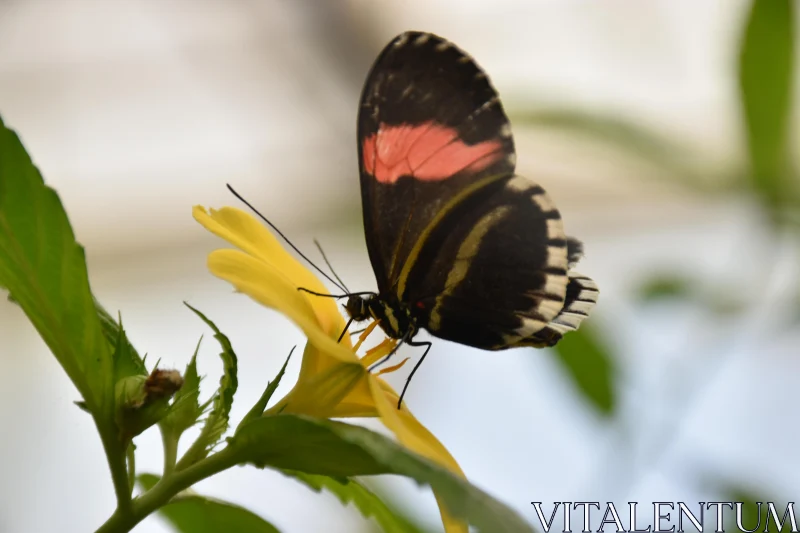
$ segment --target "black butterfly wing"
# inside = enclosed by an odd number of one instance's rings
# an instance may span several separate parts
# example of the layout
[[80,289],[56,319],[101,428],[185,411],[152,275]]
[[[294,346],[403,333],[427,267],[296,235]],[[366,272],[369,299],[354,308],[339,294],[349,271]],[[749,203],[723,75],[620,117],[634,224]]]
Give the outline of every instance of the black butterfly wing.
[[440,220],[423,245],[399,299],[409,304],[417,322],[436,336],[483,349],[502,349],[514,346],[552,346],[568,330],[576,329],[596,301],[596,286],[587,278],[579,277],[594,287],[594,294],[576,292],[570,267],[580,254],[580,243],[565,236],[560,215],[544,190],[538,185],[520,176],[510,176],[485,186],[460,202]]
[[488,350],[525,345],[541,347],[555,344],[565,332],[577,328],[597,299],[596,284],[570,271],[583,249],[578,241],[566,237],[559,213],[541,186],[514,174],[515,155],[510,126],[496,93],[483,72],[468,55],[441,38],[427,33],[409,32],[396,37],[380,54],[367,79],[362,96],[358,132],[364,222],[368,249],[382,299],[389,305],[409,308],[416,324],[439,337]]
[[369,255],[381,293],[398,292],[416,259],[425,236],[449,208],[474,189],[513,174],[515,162],[514,146],[509,123],[496,92],[483,72],[470,57],[446,40],[428,33],[406,32],[392,40],[378,57],[368,76],[362,93],[358,119],[358,147],[365,232]]

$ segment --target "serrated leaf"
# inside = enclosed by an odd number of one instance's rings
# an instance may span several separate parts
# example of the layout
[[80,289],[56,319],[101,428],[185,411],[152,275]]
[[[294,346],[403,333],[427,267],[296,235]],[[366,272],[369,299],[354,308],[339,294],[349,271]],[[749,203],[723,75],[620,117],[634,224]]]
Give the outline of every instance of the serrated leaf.
[[[114,380],[115,384],[121,379],[132,376],[143,375],[148,374],[143,362],[133,348],[126,335],[120,315],[119,323],[113,323],[116,330],[117,337],[113,354],[114,366]],[[101,323],[105,321],[101,315]],[[109,327],[110,325],[103,327]]]
[[284,374],[289,361],[296,347],[295,345],[291,350],[285,362],[279,372],[273,380],[269,382],[263,394],[241,421],[240,426],[252,419],[262,415],[270,399],[279,385]]
[[553,349],[556,359],[560,363],[583,396],[603,415],[611,415],[614,411],[616,404],[614,384],[615,370],[609,350],[604,346],[600,337],[592,330],[591,326],[584,324],[579,330],[566,334]]
[[[237,505],[214,499],[192,494],[193,495],[181,495],[157,511],[162,516],[180,533],[279,533],[278,529],[268,522],[254,513]],[[137,479],[144,490],[150,490],[158,481],[160,477],[150,474],[139,475]]]
[[183,376],[184,380],[182,388],[175,394],[169,414],[160,423],[162,429],[168,431],[177,438],[182,433],[194,425],[203,412],[199,402],[199,394],[200,378],[198,374],[196,361],[200,346],[199,340],[192,358],[187,366]]
[[0,282],[20,306],[79,391],[91,411],[112,414],[113,366],[111,349],[103,334],[90,289],[83,248],[77,243],[65,211],[56,192],[47,187],[16,134],[7,129],[0,118]]
[[387,437],[358,426],[294,415],[279,415],[258,418],[242,426],[229,441],[229,448],[223,452],[238,460],[259,466],[333,477],[347,477],[391,473],[402,475],[432,487],[451,515],[466,521],[484,533],[531,533],[535,531],[516,512],[441,466],[410,451]]
[[118,317],[119,322],[112,317],[95,298],[95,305],[103,334],[107,341],[114,347],[115,355],[113,356],[115,369],[115,382],[121,377],[140,374],[145,375],[148,373],[144,362],[126,336],[125,341],[126,345],[124,351],[127,355],[126,360],[122,361],[116,354],[121,352],[119,347],[122,321],[121,316]]
[[417,527],[402,516],[397,514],[384,503],[381,499],[362,484],[353,479],[338,479],[326,476],[308,474],[294,471],[283,471],[284,474],[294,478],[318,492],[326,490],[336,496],[343,505],[352,504],[364,517],[374,519],[384,533],[423,533]]
[[188,304],[184,304],[206,323],[215,333],[214,337],[220,344],[222,348],[220,355],[223,365],[223,373],[220,379],[220,385],[211,402],[211,408],[199,437],[186,453],[179,463],[178,467],[182,468],[189,465],[206,456],[210,451],[220,440],[228,428],[230,412],[238,385],[237,374],[237,358],[229,340],[216,326],[213,322],[202,313]]
[[796,185],[789,171],[788,164],[789,131],[791,111],[794,53],[794,27],[795,21],[793,0],[753,0],[744,31],[739,58],[739,85],[742,108],[745,121],[751,168],[751,184],[772,209],[785,205],[789,201],[798,199]]

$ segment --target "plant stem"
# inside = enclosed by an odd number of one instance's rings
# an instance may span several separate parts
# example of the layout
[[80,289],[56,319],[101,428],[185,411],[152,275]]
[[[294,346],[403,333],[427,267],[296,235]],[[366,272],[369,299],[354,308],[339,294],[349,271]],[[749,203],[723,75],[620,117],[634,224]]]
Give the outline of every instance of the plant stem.
[[95,533],[126,533],[147,516],[154,511],[166,504],[178,493],[201,480],[234,466],[238,463],[236,450],[230,446],[182,470],[174,472],[170,475],[163,477],[153,488],[131,502],[130,512],[123,512],[119,507],[106,522],[97,529]]
[[175,433],[163,427],[159,427],[161,432],[164,458],[163,472],[162,477],[167,477],[174,471],[177,460],[178,446],[178,440],[175,436]]
[[95,416],[95,424],[100,435],[103,446],[108,463],[117,500],[117,512],[125,514],[130,513],[131,503],[131,488],[125,454],[125,447],[118,437],[114,425],[105,424]]
[[129,494],[132,494],[135,483],[136,476],[135,455],[135,445],[131,441],[127,447],[126,451],[127,465],[127,474],[128,482]]

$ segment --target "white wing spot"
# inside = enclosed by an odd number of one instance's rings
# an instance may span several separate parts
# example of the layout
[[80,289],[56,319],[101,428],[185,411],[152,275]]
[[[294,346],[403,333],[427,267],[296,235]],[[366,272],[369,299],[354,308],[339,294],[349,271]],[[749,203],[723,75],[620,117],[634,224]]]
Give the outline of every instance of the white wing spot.
[[[567,248],[559,246],[548,246],[547,250],[548,254],[547,267],[560,268],[566,269],[567,265]],[[548,279],[554,277],[553,275],[548,275]],[[564,290],[566,286],[566,282],[564,282]],[[566,275],[562,277],[566,280]]]
[[578,311],[587,314],[592,310],[595,305],[595,302],[584,302],[575,300],[571,303],[569,307],[570,310]]
[[470,57],[466,55],[462,55],[457,61],[458,63],[463,64],[468,63],[472,61]]
[[553,211],[556,209],[554,204],[545,192],[541,192],[536,194],[531,197],[532,201],[538,206],[543,213],[548,213]]
[[[563,306],[563,296],[561,301],[557,301],[546,299],[542,299],[538,305],[535,310],[540,314],[547,317],[556,317],[561,310]],[[555,292],[550,294],[556,294]]]
[[516,192],[523,192],[527,190],[532,187],[532,183],[524,177],[520,176],[515,176],[506,184],[506,188],[510,189]]
[[528,337],[533,334],[539,331],[546,326],[546,323],[527,317],[521,317],[522,325],[514,331],[519,340]]
[[430,38],[430,34],[423,34],[421,35],[415,39],[414,44],[416,46],[420,46],[427,42]]
[[511,137],[512,133],[510,123],[506,123],[501,126],[501,127],[499,131],[499,135],[502,137],[506,138]]
[[479,111],[482,111],[498,103],[499,103],[499,97],[495,95],[480,106]]
[[514,166],[516,165],[516,155],[515,153],[511,153],[506,158],[509,165],[513,167]]
[[436,45],[435,50],[438,52],[443,52],[449,48],[451,47],[451,43],[447,41],[443,41]]
[[403,33],[397,37],[394,43],[394,47],[398,48],[404,46],[408,40],[408,33]]
[[554,239],[561,238],[563,234],[563,228],[560,219],[546,219],[547,231],[547,235],[549,239]]
[[[541,311],[543,306],[548,306],[549,311],[555,308],[555,311],[550,316],[555,317],[562,308],[564,300],[566,296],[566,290],[568,282],[567,276],[562,276],[549,274],[545,274],[545,285],[542,292],[552,295],[558,296],[561,300],[560,302],[549,299],[542,299],[539,305]],[[554,307],[550,307],[551,303]]]

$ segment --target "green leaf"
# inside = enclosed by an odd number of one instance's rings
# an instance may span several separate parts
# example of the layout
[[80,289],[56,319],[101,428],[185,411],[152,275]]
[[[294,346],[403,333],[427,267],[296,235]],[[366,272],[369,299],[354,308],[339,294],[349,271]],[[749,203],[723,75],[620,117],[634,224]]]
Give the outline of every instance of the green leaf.
[[295,345],[291,350],[284,364],[273,381],[269,382],[264,392],[260,398],[243,419],[240,424],[241,425],[255,418],[262,416],[269,401],[280,383],[292,354],[296,347]]
[[[115,349],[113,354],[114,366],[114,382],[116,383],[121,379],[132,376],[143,375],[147,375],[148,373],[144,364],[129,341],[122,325],[121,315],[118,324],[111,320],[110,324],[100,313],[99,315],[104,328],[109,328],[112,322],[116,330],[117,338],[115,344]],[[98,313],[105,311],[98,307]]]
[[646,302],[650,302],[667,299],[690,299],[694,294],[694,283],[686,277],[674,274],[655,275],[643,283],[637,290],[639,301]]
[[340,478],[387,473],[403,475],[431,487],[453,516],[460,518],[477,527],[478,531],[497,533],[534,532],[532,528],[513,510],[443,467],[410,451],[387,437],[358,426],[294,415],[279,415],[258,418],[242,426],[229,441],[229,449],[222,451],[241,461],[261,466]]
[[788,169],[788,149],[794,57],[794,0],[754,0],[745,26],[739,59],[739,85],[750,158],[752,184],[771,208],[778,208],[793,199],[797,200],[795,185]]
[[[756,528],[758,532],[768,531],[772,533],[789,533],[792,529],[791,517],[787,515],[782,527],[779,528],[771,511],[768,504],[772,502],[779,521],[782,519],[787,508],[785,500],[758,494],[752,490],[736,486],[726,488],[724,502],[742,502],[741,511],[742,525],[749,530]],[[738,527],[736,513],[736,506],[732,509],[726,506],[723,507],[724,511],[723,518],[725,531],[741,531]],[[782,508],[780,502],[784,502]],[[759,501],[762,505],[758,506]]]
[[370,475],[392,472],[388,467],[359,446],[337,436],[324,422],[292,415],[271,416],[260,417],[240,426],[229,442],[229,446],[234,446],[240,462],[251,463],[261,468],[270,467],[342,478],[358,475]]
[[337,497],[343,505],[352,503],[365,518],[373,518],[384,533],[423,533],[417,527],[402,516],[395,513],[376,495],[360,483],[352,479],[345,479],[341,480],[326,476],[306,474],[301,472],[283,471],[283,473],[300,481],[317,492],[327,490]]
[[[147,370],[141,357],[127,338],[125,340],[126,344],[125,351],[129,360],[123,362],[128,369],[121,369],[119,364],[123,363],[117,355],[114,355],[116,380],[123,376],[141,374],[147,374]],[[95,304],[98,316],[103,332],[103,334],[110,345],[115,347],[115,352],[120,352],[119,342],[122,321],[120,316],[118,322],[107,312],[99,302],[95,298]]]
[[[191,494],[179,496],[157,511],[169,521],[176,531],[183,533],[279,533],[278,529],[262,518],[250,511],[239,506],[219,500]],[[159,477],[151,474],[143,474],[136,478],[145,491],[149,490],[159,481]]]
[[203,412],[203,408],[199,403],[199,388],[201,379],[198,374],[196,361],[202,339],[198,343],[192,358],[187,366],[183,376],[184,380],[182,388],[175,394],[170,411],[160,423],[163,431],[167,431],[176,441],[184,431],[195,425]]
[[638,300],[643,303],[650,303],[667,300],[680,300],[698,305],[718,317],[723,317],[736,315],[749,308],[748,303],[740,291],[733,287],[715,283],[710,283],[699,280],[694,280],[680,274],[670,274],[658,274],[643,283],[637,290]]
[[223,374],[220,379],[220,384],[211,404],[211,409],[199,437],[186,453],[177,467],[182,468],[206,456],[215,445],[219,442],[229,425],[229,416],[235,393],[238,387],[237,372],[237,357],[228,338],[202,313],[185,302],[185,305],[201,318],[215,333],[214,337],[218,340],[222,348],[220,355],[223,365]]
[[578,330],[567,334],[558,342],[553,351],[557,360],[567,372],[578,389],[592,404],[599,412],[605,415],[613,414],[616,404],[615,400],[614,379],[615,369],[609,351],[600,338],[590,327],[585,324]]
[[65,211],[55,191],[47,187],[16,134],[5,127],[0,118],[0,282],[18,303],[81,394],[88,408],[95,413],[104,412],[110,416],[113,408],[113,365],[110,346],[104,337],[90,289],[83,248],[77,243]]
[[705,190],[711,188],[711,184],[701,179],[703,175],[699,170],[687,164],[693,158],[687,147],[644,126],[615,116],[575,109],[554,106],[548,108],[525,110],[513,113],[513,121],[515,125],[525,125],[563,131],[605,144],[648,163],[669,173],[675,181],[694,190]]

